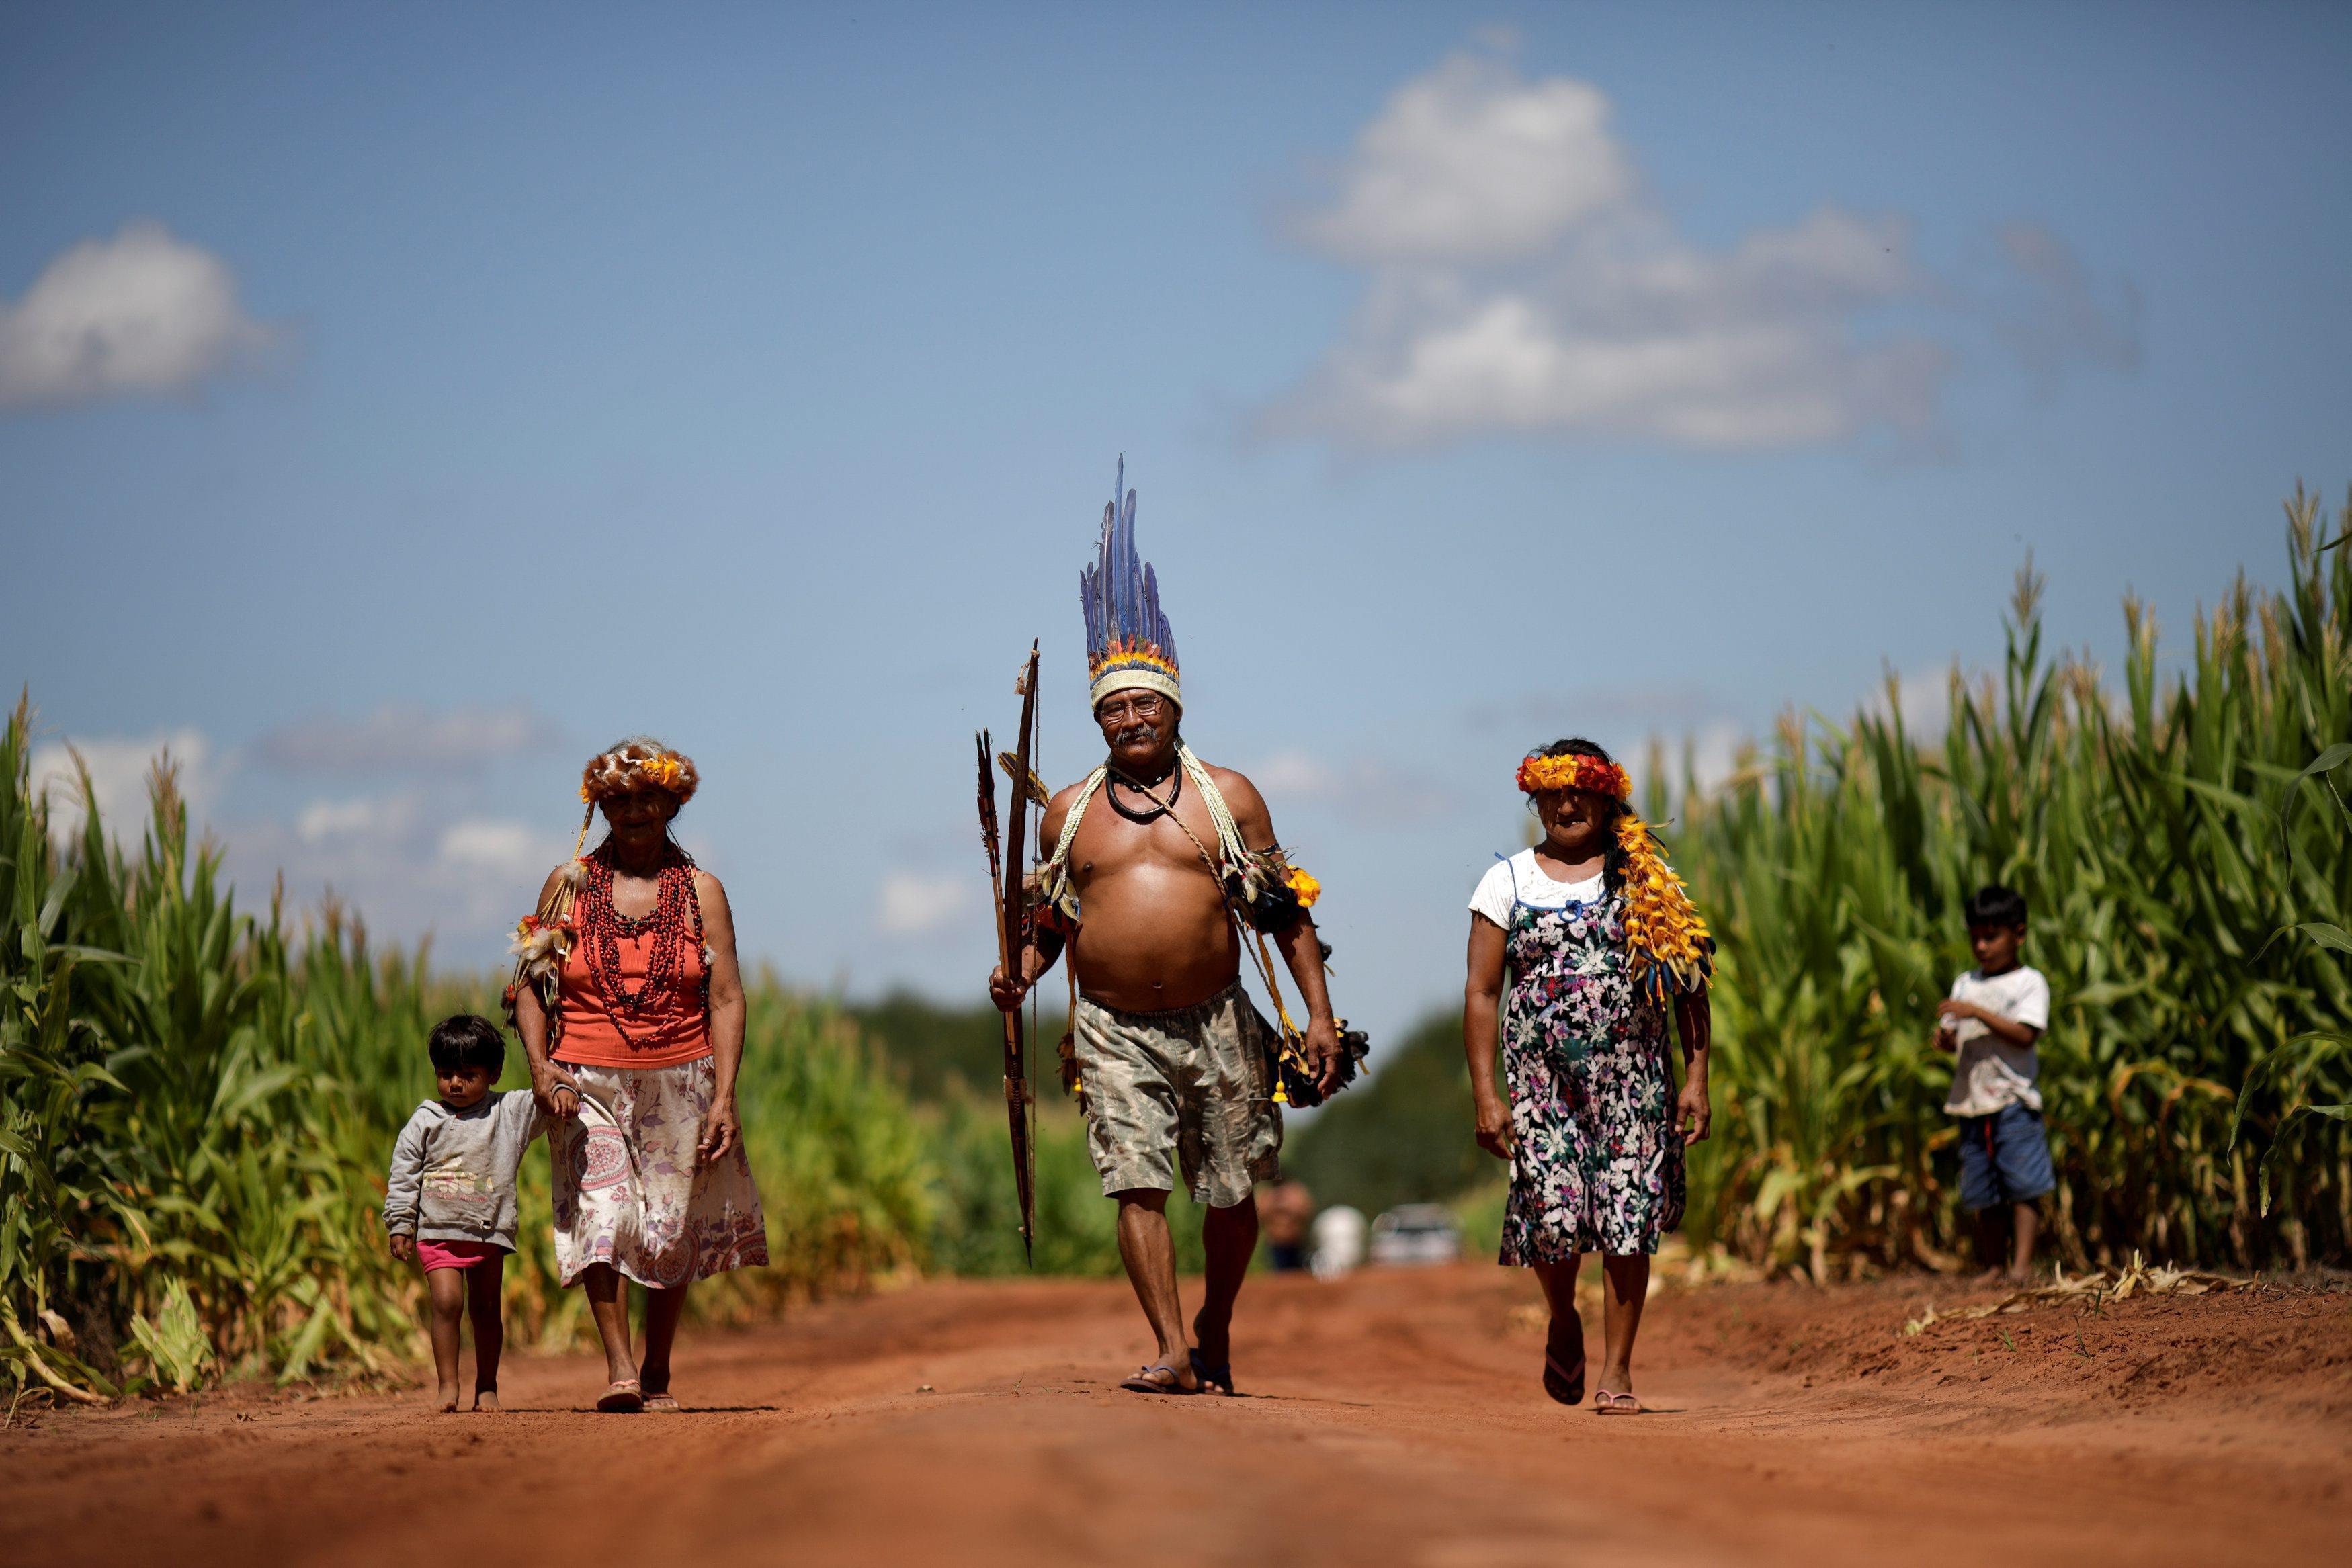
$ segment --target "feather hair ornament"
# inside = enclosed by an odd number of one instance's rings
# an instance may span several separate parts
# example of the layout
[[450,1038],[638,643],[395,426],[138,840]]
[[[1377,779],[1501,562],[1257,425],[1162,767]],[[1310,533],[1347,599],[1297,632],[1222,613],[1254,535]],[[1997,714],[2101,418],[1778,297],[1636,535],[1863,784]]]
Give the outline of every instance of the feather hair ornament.
[[1136,491],[1124,487],[1124,460],[1121,455],[1112,498],[1103,515],[1097,562],[1080,572],[1081,599],[1087,622],[1090,706],[1097,706],[1116,691],[1140,688],[1159,692],[1181,707],[1179,670],[1173,632],[1160,606],[1155,570],[1141,560],[1135,543]]
[[1622,809],[1614,830],[1622,856],[1622,894],[1629,971],[1635,985],[1654,1002],[1664,1005],[1675,992],[1695,994],[1705,989],[1712,975],[1715,945],[1680,878],[1666,862],[1652,828],[1628,807]]

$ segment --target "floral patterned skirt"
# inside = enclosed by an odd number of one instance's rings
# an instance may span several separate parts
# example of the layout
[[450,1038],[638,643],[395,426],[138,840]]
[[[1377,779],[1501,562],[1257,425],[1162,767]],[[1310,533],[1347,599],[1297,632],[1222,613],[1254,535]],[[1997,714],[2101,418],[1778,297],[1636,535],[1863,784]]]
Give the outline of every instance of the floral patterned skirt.
[[608,1263],[625,1277],[649,1287],[672,1289],[724,1270],[768,1263],[763,1212],[741,1144],[708,1166],[698,1166],[696,1145],[715,1092],[715,1064],[708,1058],[662,1068],[633,1069],[556,1063],[581,1086],[580,1114],[554,1122],[551,1131],[554,1237],[561,1280],[570,1285],[590,1264]]
[[1685,1198],[1684,1148],[1661,1032],[1633,1029],[1571,1061],[1545,1046],[1538,1030],[1511,1029],[1507,1019],[1503,1054],[1516,1143],[1499,1260],[1506,1265],[1559,1262],[1595,1249],[1609,1255],[1654,1254],[1664,1235],[1681,1224]]

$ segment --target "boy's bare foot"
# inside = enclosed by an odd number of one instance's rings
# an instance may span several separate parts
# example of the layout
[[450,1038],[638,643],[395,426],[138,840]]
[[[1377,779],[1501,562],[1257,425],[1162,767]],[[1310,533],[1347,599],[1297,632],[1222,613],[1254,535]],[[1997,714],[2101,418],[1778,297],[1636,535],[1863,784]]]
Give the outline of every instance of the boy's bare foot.
[[456,1413],[458,1409],[458,1396],[455,1387],[443,1387],[440,1392],[437,1406],[437,1413]]
[[497,1390],[493,1388],[477,1388],[473,1407],[474,1411],[495,1413],[500,1409]]

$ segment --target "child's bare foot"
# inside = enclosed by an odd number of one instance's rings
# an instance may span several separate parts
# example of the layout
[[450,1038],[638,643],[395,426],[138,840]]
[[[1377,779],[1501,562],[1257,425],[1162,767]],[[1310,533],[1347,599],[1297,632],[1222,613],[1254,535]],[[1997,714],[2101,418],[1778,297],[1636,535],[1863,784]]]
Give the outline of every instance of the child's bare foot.
[[458,1394],[454,1386],[443,1386],[440,1391],[436,1406],[438,1413],[456,1413],[458,1409]]
[[2004,1282],[2006,1279],[2005,1271],[2001,1268],[1994,1267],[1983,1270],[1972,1281],[1972,1288],[1988,1288]]
[[476,1389],[473,1409],[478,1412],[497,1413],[500,1409],[498,1393],[494,1387]]

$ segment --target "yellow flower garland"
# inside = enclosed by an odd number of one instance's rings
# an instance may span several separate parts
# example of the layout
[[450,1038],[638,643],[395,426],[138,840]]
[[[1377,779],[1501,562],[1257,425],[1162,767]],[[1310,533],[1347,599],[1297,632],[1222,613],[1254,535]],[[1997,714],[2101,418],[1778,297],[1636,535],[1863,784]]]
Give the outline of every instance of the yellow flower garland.
[[1630,969],[1635,984],[1662,1003],[1671,991],[1696,993],[1704,989],[1712,973],[1713,942],[1680,877],[1665,863],[1649,826],[1629,809],[1621,811],[1616,830],[1622,858],[1622,893]]

